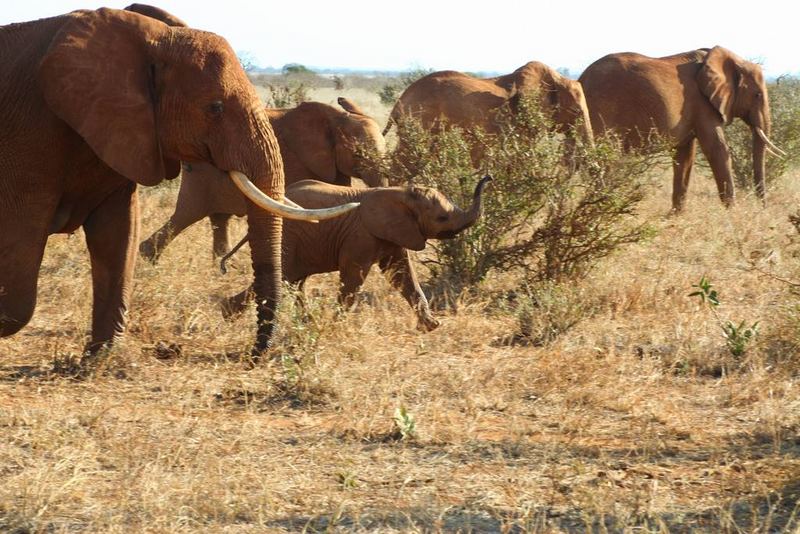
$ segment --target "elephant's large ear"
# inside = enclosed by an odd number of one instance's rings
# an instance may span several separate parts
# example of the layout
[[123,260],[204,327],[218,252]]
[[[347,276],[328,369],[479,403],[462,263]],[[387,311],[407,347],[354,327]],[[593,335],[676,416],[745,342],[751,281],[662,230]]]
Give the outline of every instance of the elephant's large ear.
[[275,129],[282,142],[318,180],[335,183],[337,176],[337,169],[335,155],[335,137],[333,129],[333,118],[329,112],[332,108],[313,102],[301,104],[286,115]]
[[728,124],[732,119],[732,109],[735,96],[735,92],[738,82],[738,71],[735,58],[729,51],[716,45],[707,55],[704,62],[696,77],[700,90],[709,100],[712,105],[719,113],[724,123]]
[[[45,101],[53,112],[84,138],[98,156],[116,172],[142,185],[153,185],[164,179],[167,172],[158,141],[154,103],[155,91],[152,66],[147,53],[147,44],[170,29],[162,23],[134,13],[104,8],[74,16],[54,38],[39,67],[38,78]],[[176,165],[170,165],[169,173],[176,171]]]
[[420,229],[416,213],[409,195],[413,195],[413,187],[409,190],[397,188],[387,188],[382,190],[373,190],[362,198],[359,214],[369,232],[374,236],[411,250],[419,251],[425,249],[426,241]]

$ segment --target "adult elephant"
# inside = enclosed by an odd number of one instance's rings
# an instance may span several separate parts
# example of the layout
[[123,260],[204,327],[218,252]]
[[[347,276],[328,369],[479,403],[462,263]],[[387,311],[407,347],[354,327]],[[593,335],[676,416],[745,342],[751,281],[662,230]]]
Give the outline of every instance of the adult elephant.
[[93,288],[92,331],[84,361],[123,332],[132,284],[139,225],[136,186],[153,185],[178,173],[178,161],[209,162],[226,171],[238,186],[247,191],[249,234],[253,239],[254,288],[258,298],[258,332],[254,351],[267,348],[279,293],[281,216],[308,218],[331,213],[311,213],[281,204],[285,181],[277,143],[261,103],[229,44],[218,35],[182,27],[173,27],[137,13],[106,8],[73,12],[65,15],[0,28],[0,123],[3,129],[0,162],[0,338],[14,334],[29,322],[35,307],[38,275],[49,234],[71,233],[83,227],[91,260]]
[[641,146],[653,132],[669,139],[675,147],[672,204],[676,212],[683,209],[698,141],[711,167],[722,202],[728,207],[735,201],[729,149],[722,129],[736,117],[745,121],[753,131],[753,158],[755,187],[758,197],[764,198],[764,159],[767,148],[779,151],[768,138],[770,130],[770,112],[767,89],[761,69],[757,64],[744,60],[725,48],[717,46],[659,58],[653,58],[634,53],[617,53],[606,56],[591,64],[580,77],[585,92],[593,126],[601,130],[615,130],[623,134],[627,146]]
[[[323,103],[307,102],[291,109],[267,109],[266,113],[277,138],[283,160],[286,185],[305,179],[313,179],[343,185],[350,185],[351,177],[361,178],[368,186],[389,185],[366,156],[370,154],[382,154],[385,150],[384,139],[376,122],[348,99],[339,97],[338,102],[341,110]],[[207,216],[211,218],[213,230],[213,252],[220,257],[230,249],[228,242],[228,222],[232,215],[243,216],[246,212],[246,199],[221,170],[208,163],[185,166],[175,211],[167,222],[139,246],[140,255],[154,263],[168,244],[186,228]]]
[[477,78],[457,71],[441,71],[428,74],[409,85],[395,104],[383,134],[387,134],[393,124],[401,125],[406,116],[416,117],[427,130],[435,127],[442,117],[448,126],[457,126],[467,129],[479,127],[490,133],[498,133],[500,126],[497,117],[498,110],[508,104],[513,112],[525,94],[538,94],[542,107],[549,112],[557,130],[569,134],[575,127],[588,142],[592,140],[592,127],[583,90],[579,82],[564,77],[550,67],[540,62],[531,61],[507,75],[491,78]]
[[[455,206],[440,192],[432,188],[415,186],[374,188],[370,189],[337,186],[311,180],[302,181],[287,187],[285,196],[301,205],[318,208],[323,208],[345,202],[360,202],[360,208],[337,219],[312,225],[288,221],[284,226],[283,242],[284,280],[302,285],[306,278],[314,274],[339,271],[340,275],[339,303],[346,307],[352,306],[356,292],[363,283],[372,265],[377,264],[416,313],[420,330],[431,331],[440,324],[431,314],[427,300],[419,285],[407,250],[423,250],[428,239],[449,239],[473,225],[480,215],[483,189],[491,178],[485,176],[476,186],[471,207],[465,211]],[[253,291],[249,289],[223,302],[225,315],[241,312]],[[245,242],[246,238],[235,247],[231,254]]]

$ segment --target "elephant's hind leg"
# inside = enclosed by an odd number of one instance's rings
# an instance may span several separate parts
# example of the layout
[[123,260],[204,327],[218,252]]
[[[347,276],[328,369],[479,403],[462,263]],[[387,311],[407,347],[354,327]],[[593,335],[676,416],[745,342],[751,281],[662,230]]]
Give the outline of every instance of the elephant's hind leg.
[[175,211],[167,222],[147,239],[139,245],[139,252],[144,258],[153,263],[157,262],[164,250],[171,242],[176,237],[183,231],[190,226],[208,215],[204,205],[200,205],[194,202],[184,201],[180,195],[176,206]]
[[86,349],[90,357],[105,345],[109,344],[124,331],[128,305],[131,293],[139,230],[136,184],[130,184],[115,192],[89,216],[84,224],[86,239],[90,255],[93,284],[93,307],[91,340]]
[[215,213],[208,216],[212,227],[213,237],[213,253],[215,257],[221,257],[225,255],[230,251],[228,226],[229,228],[229,222],[232,215],[223,213]]
[[680,212],[684,209],[687,192],[696,152],[696,141],[693,137],[691,140],[677,147],[673,159],[673,168],[674,174],[673,181],[672,204],[673,211]]

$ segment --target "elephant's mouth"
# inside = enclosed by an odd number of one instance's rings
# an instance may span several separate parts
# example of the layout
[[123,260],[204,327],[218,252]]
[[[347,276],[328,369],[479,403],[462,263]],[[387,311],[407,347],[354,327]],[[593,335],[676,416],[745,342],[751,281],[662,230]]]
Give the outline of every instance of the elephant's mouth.
[[448,230],[440,232],[433,237],[436,239],[451,239],[457,236],[459,232],[459,230]]

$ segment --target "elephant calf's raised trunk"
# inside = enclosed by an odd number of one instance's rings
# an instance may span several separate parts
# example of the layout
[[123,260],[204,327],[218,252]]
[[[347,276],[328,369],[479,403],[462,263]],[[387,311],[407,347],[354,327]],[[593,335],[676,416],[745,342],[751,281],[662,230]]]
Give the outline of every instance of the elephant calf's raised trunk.
[[482,211],[482,195],[486,185],[492,180],[492,176],[486,175],[477,184],[474,192],[472,204],[469,210],[462,212],[461,216],[456,220],[454,229],[441,232],[435,236],[438,239],[447,239],[453,237],[462,231],[474,225],[477,220],[480,216]]

